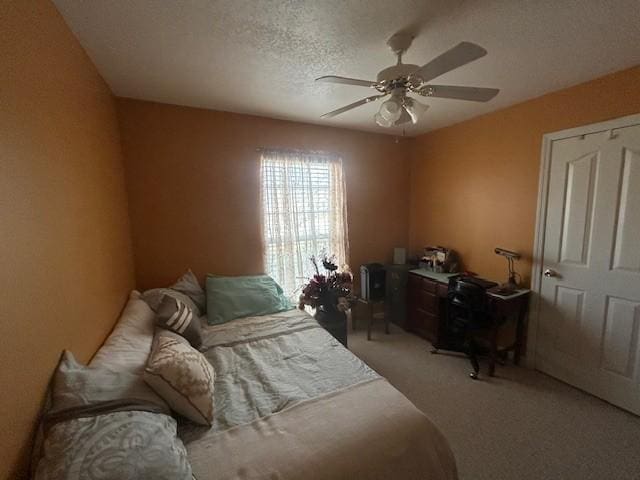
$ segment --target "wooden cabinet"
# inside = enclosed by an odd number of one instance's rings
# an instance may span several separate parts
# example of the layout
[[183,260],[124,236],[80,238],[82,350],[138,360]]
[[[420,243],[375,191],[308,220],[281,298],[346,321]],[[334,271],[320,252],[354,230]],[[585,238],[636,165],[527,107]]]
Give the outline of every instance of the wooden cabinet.
[[441,328],[441,320],[444,316],[445,303],[447,290],[447,286],[435,281],[410,272],[408,282],[407,296],[408,310],[407,314],[408,320],[407,329],[433,343],[437,342],[439,332]]
[[411,266],[407,265],[385,265],[386,275],[385,318],[407,330],[407,290],[408,272]]

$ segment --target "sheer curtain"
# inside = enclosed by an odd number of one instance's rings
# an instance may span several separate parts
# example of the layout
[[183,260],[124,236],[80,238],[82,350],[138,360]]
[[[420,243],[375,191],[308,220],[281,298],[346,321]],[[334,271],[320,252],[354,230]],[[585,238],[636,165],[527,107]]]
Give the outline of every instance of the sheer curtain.
[[346,193],[341,158],[333,154],[286,150],[263,150],[261,156],[261,181],[265,271],[282,286],[286,294],[295,299],[298,295],[300,287],[315,273],[309,257],[325,253],[335,256],[339,267],[348,262],[348,242],[346,216]]

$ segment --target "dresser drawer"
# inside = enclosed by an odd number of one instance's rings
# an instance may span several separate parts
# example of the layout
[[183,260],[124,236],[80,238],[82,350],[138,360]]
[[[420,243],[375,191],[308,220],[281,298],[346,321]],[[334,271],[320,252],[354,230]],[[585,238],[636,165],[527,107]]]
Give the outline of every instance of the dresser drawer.
[[424,278],[422,280],[422,289],[427,291],[428,292],[432,293],[436,293],[438,284],[436,281],[430,279]]
[[434,343],[438,342],[439,327],[442,320],[441,318],[446,311],[446,297],[448,286],[431,279],[415,274],[409,274],[408,278],[407,293],[407,328],[418,335]]
[[433,293],[427,291],[424,290],[420,291],[418,307],[427,312],[432,314],[437,315],[439,308],[439,304],[438,297]]
[[439,317],[421,309],[415,309],[410,316],[410,330],[424,338],[432,342],[436,342],[438,337]]
[[440,320],[438,315],[435,315],[428,312],[423,312],[423,336],[432,343],[437,342],[438,338],[439,326]]
[[408,279],[407,292],[408,296],[413,299],[417,299],[418,295],[421,290],[421,278],[414,274],[410,274]]

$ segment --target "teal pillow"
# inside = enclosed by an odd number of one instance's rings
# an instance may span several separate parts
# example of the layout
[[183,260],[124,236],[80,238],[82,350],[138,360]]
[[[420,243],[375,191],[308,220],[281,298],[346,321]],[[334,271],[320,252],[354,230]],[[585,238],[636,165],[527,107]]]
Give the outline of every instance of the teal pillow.
[[206,281],[207,313],[207,320],[210,325],[221,324],[237,318],[270,314],[292,309],[291,305],[284,294],[282,289],[272,278],[267,275],[225,277],[212,275],[208,275]]

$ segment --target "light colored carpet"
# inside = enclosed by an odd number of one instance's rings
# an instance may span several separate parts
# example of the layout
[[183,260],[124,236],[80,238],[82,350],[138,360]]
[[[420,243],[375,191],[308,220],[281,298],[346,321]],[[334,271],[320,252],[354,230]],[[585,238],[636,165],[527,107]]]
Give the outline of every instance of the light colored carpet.
[[365,329],[349,330],[349,346],[352,351],[388,380],[432,420],[448,438],[456,457],[461,480],[500,480],[504,479],[539,480],[640,479],[640,418],[628,413],[541,373],[514,365],[497,366],[496,377],[486,377],[486,363],[481,363],[483,379],[475,382],[468,377],[471,368],[467,358],[443,354],[431,355],[429,343],[392,325],[391,335],[385,335],[380,321],[374,330],[372,342],[367,341]]

